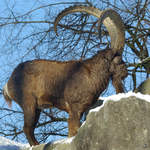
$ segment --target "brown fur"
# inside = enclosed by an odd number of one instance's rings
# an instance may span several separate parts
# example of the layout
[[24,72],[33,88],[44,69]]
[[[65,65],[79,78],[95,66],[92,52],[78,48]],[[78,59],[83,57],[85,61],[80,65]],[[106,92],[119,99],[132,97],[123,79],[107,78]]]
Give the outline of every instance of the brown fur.
[[[42,108],[56,107],[69,113],[68,125],[69,127],[69,136],[74,136],[80,126],[80,119],[84,111],[94,103],[98,98],[101,93],[106,89],[111,79],[117,93],[124,92],[123,87],[122,80],[128,75],[125,63],[122,60],[121,54],[124,43],[124,30],[119,26],[113,29],[116,31],[111,33],[110,27],[109,30],[113,37],[119,40],[114,40],[114,47],[100,51],[96,55],[89,59],[82,61],[72,61],[62,62],[46,60],[38,60],[28,61],[20,64],[16,67],[6,85],[3,91],[4,96],[10,105],[12,99],[20,105],[23,110],[24,114],[24,131],[29,142],[31,146],[32,145],[38,144],[38,143],[34,136],[34,130],[38,121],[40,114]],[[105,22],[108,27],[110,25]],[[109,13],[114,12],[109,10]],[[120,17],[118,15],[116,20]],[[114,32],[116,36],[113,36]],[[114,23],[120,22],[116,21]]]

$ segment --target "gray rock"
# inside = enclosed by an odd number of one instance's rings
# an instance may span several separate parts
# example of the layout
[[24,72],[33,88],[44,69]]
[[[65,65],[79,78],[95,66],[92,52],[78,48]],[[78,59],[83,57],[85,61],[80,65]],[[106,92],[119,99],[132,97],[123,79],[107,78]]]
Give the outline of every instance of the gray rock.
[[150,96],[150,78],[148,78],[148,79],[141,83],[137,89],[136,88],[135,92],[139,92],[143,94],[149,94]]
[[118,101],[114,101],[110,100],[105,103],[104,106],[99,109],[96,108],[97,111],[94,111],[95,109],[88,114],[86,121],[80,128],[77,135],[69,141],[67,139],[63,141],[57,143],[44,145],[41,149],[36,149],[39,147],[33,150],[149,150],[150,148],[150,103],[146,101],[132,96],[128,98],[124,98]]

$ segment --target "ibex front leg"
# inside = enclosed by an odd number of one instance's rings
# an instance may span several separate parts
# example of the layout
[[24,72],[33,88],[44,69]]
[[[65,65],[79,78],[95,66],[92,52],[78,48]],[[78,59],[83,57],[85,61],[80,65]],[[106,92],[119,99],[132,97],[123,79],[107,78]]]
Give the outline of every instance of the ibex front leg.
[[80,114],[79,116],[76,111],[75,113],[72,112],[69,113],[68,126],[69,132],[68,136],[71,137],[76,135],[77,134],[77,130],[79,129],[81,124],[80,123]]
[[35,106],[35,105],[30,106],[27,105],[25,105],[29,107],[27,107],[23,109],[24,111],[24,133],[25,133],[30,145],[37,145],[39,144],[35,138],[34,134],[34,130],[39,119],[40,114],[41,110],[37,109]]

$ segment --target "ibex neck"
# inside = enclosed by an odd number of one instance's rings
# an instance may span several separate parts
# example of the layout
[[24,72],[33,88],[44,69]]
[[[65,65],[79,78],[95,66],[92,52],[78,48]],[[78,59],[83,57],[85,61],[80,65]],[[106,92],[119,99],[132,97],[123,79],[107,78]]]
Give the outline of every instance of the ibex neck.
[[98,53],[88,60],[87,61],[91,63],[97,63],[95,64],[102,63],[102,61],[108,60],[110,63],[112,61],[115,55],[113,51],[110,49],[104,49],[106,50],[102,50],[98,52]]

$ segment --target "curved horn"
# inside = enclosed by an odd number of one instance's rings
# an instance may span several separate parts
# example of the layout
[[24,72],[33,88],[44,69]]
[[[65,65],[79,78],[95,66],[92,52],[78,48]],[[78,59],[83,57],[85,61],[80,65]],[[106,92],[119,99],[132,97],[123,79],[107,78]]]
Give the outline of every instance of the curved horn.
[[57,35],[57,26],[60,20],[65,16],[71,13],[78,12],[85,12],[96,17],[100,19],[99,22],[99,34],[101,34],[101,28],[102,22],[105,25],[108,31],[111,38],[111,48],[115,51],[121,52],[122,53],[125,41],[124,25],[121,18],[119,14],[113,10],[112,9],[108,9],[103,11],[101,11],[98,9],[93,7],[87,6],[72,6],[65,9],[60,13],[58,15],[55,20],[54,25],[54,30],[56,33]]

